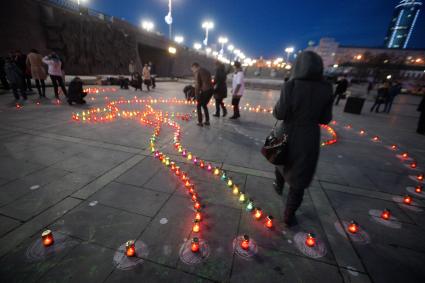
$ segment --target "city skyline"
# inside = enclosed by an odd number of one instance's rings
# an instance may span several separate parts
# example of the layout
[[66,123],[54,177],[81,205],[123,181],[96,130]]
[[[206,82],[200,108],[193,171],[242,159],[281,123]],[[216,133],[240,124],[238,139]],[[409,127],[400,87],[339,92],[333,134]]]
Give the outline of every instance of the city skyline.
[[[252,0],[244,1],[244,7],[234,1],[228,3],[220,0],[199,2],[190,0],[173,0],[173,34],[183,34],[186,46],[192,46],[195,41],[199,42],[203,40],[204,32],[201,26],[202,20],[209,19],[215,21],[215,26],[210,35],[210,43],[217,42],[219,36],[223,35],[229,37],[229,42],[241,48],[250,56],[276,56],[283,53],[283,49],[287,46],[294,46],[298,49],[304,49],[311,40],[317,42],[323,37],[334,37],[343,45],[348,45],[378,47],[383,46],[384,39],[391,21],[395,6],[400,2],[399,0],[385,1],[372,1],[360,0],[355,3],[342,3],[332,0],[324,4],[309,0],[299,3],[272,1],[266,6],[259,6],[257,2]],[[168,30],[164,17],[168,11],[166,0],[157,1],[151,0],[142,1],[128,0],[121,4],[111,0],[91,0],[86,4],[92,8],[117,17],[123,18],[136,25],[140,25],[141,20],[148,19],[154,22],[156,30],[167,36]],[[420,13],[413,33],[408,48],[425,48],[425,39],[419,35],[425,33],[425,17]],[[320,18],[316,15],[320,11]]]

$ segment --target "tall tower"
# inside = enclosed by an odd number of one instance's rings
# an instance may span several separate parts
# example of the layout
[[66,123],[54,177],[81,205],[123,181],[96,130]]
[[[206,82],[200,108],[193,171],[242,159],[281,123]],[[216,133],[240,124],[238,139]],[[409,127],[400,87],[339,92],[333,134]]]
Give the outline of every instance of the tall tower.
[[402,0],[395,8],[393,16],[384,43],[386,48],[399,48],[406,49],[409,41],[415,25],[422,5],[421,1],[413,0]]

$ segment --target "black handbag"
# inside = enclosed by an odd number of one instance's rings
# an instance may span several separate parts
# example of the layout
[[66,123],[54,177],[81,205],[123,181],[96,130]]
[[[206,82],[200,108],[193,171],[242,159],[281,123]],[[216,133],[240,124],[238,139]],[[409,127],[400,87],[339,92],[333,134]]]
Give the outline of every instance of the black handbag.
[[288,87],[288,88],[285,94],[285,104],[286,112],[284,122],[282,126],[282,131],[279,133],[277,133],[277,126],[279,121],[276,121],[275,125],[271,133],[267,136],[264,144],[261,150],[262,155],[271,163],[275,165],[283,165],[285,161],[288,149],[289,132],[288,128],[285,124],[290,118],[290,114],[291,109],[290,105],[292,100],[290,100],[294,82],[292,81]]

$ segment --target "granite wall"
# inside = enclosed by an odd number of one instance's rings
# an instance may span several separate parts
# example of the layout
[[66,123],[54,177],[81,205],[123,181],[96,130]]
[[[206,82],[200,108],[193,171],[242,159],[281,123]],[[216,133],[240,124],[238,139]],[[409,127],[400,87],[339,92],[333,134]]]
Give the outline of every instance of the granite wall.
[[[81,13],[75,10],[58,5],[46,0],[5,0],[0,3],[0,55],[4,56],[12,50],[18,49],[26,53],[32,48],[37,48],[43,55],[54,51],[62,57],[65,65],[66,74],[92,75],[105,74],[128,74],[128,65],[131,59],[135,61],[139,70],[144,62],[152,61],[157,67],[157,71],[160,76],[191,76],[190,66],[192,62],[196,61],[209,69],[213,69],[213,60],[185,47],[179,47],[172,43],[162,36],[144,31],[124,21],[99,14],[94,15],[85,11]],[[168,48],[171,44],[177,48],[177,54],[173,55],[168,53]],[[65,3],[67,1],[57,1]]]

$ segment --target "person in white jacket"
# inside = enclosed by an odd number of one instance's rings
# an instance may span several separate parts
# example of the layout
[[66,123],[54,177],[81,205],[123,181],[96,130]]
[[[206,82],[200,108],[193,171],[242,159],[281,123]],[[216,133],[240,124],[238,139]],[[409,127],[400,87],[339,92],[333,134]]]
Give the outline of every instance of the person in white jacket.
[[58,86],[60,86],[65,96],[67,96],[67,93],[62,75],[62,63],[58,55],[54,53],[53,53],[48,56],[45,56],[42,61],[47,65],[48,65],[48,73],[50,76],[54,89],[54,91],[56,99],[60,99],[59,98]]

